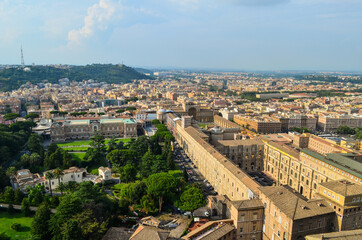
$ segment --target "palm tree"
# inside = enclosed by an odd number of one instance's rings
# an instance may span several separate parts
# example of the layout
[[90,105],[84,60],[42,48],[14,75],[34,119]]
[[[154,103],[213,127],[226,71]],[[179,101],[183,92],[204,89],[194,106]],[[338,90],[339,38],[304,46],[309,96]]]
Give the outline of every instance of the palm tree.
[[62,181],[58,187],[58,190],[62,191],[60,192],[62,193],[67,190],[67,187],[66,186]]
[[48,179],[49,187],[51,195],[52,197],[52,188],[51,181],[55,176],[54,172],[52,171],[47,171],[45,175],[45,178]]
[[[64,174],[62,170],[58,168],[57,168],[54,173],[54,177],[58,179],[58,188],[60,185],[60,179]],[[60,191],[61,189],[61,195],[63,195],[62,189],[63,190],[61,187]]]

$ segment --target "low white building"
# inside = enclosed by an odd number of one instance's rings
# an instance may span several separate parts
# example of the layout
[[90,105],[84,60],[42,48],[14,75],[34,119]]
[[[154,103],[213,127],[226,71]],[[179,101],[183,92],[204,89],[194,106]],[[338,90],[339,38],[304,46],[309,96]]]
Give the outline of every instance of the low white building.
[[111,169],[107,167],[102,167],[98,168],[98,173],[99,177],[104,181],[113,179],[112,178],[112,176]]
[[[56,178],[54,178],[50,180],[52,189],[57,189],[59,186],[59,182],[65,184],[71,182],[71,181],[79,183],[83,182],[85,178],[86,178],[88,173],[87,172],[84,168],[72,167],[70,167],[70,168],[63,171],[64,176],[61,176],[59,180]],[[44,181],[43,183],[46,189],[49,190],[49,179],[46,179],[46,173],[49,171],[45,172],[44,173]],[[54,172],[57,170],[48,170]]]

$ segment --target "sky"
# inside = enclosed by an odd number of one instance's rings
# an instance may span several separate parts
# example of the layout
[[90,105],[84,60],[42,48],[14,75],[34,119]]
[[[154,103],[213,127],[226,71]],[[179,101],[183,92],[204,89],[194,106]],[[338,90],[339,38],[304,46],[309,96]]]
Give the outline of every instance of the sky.
[[127,65],[151,68],[218,69],[249,70],[299,70],[344,71],[362,71],[362,0],[30,0],[0,0],[0,64],[20,64],[20,46],[23,48],[25,64],[69,64],[82,65],[94,63],[123,63]]

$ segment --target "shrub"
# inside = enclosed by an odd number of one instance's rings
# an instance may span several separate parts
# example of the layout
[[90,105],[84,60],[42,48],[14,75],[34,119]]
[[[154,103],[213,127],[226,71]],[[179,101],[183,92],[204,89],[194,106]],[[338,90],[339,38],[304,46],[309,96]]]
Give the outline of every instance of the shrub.
[[21,224],[17,223],[13,223],[11,226],[11,230],[12,229],[16,231],[20,231],[21,227]]

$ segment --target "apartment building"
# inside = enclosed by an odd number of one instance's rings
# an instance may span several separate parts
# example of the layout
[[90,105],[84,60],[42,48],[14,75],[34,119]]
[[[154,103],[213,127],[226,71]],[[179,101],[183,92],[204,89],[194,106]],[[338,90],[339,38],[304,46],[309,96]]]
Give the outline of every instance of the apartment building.
[[260,190],[260,200],[263,202],[265,210],[265,218],[263,226],[263,239],[274,240],[280,239],[285,240],[294,240],[304,239],[304,236],[317,233],[334,231],[335,227],[334,224],[335,214],[332,208],[328,206],[327,202],[322,199],[309,201],[299,194],[283,186],[271,186],[269,187],[262,187]]
[[353,151],[347,148],[341,146],[327,139],[322,138],[312,134],[305,135],[309,137],[308,144],[308,148],[311,150],[321,154],[336,153],[346,153],[353,152]]
[[251,139],[246,139],[244,140],[223,140],[219,141],[215,148],[221,153],[225,155],[229,159],[236,164],[245,171],[262,171],[263,167],[264,148],[264,144],[261,140]]
[[332,115],[322,115],[318,117],[318,124],[317,122],[318,129],[322,130],[324,132],[328,133],[335,132],[339,126],[345,125],[354,128],[358,127],[362,127],[362,116],[360,115],[339,115],[336,114]]
[[246,128],[258,133],[277,133],[281,132],[281,123],[278,121],[268,116],[257,116],[239,115],[235,115],[234,118],[234,122]]
[[129,138],[137,136],[137,123],[132,119],[115,118],[111,119],[91,119],[73,120],[57,121],[52,124],[51,131],[51,142],[62,142],[70,140],[77,140],[88,139],[95,135],[98,131],[105,137]]
[[330,207],[334,209],[337,217],[335,226],[338,226],[338,230],[341,231],[352,229],[357,229],[362,228],[362,185],[357,184],[346,180],[336,180],[322,183],[319,185],[318,192],[316,195],[317,197],[324,198],[328,202]]

